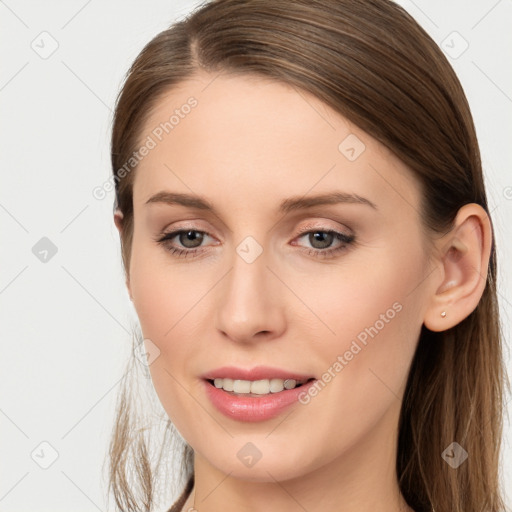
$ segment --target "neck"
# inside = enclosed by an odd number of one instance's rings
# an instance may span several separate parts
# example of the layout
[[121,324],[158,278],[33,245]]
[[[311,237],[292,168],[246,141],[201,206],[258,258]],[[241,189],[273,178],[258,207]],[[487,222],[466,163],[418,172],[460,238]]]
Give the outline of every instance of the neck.
[[198,453],[194,454],[194,467],[195,485],[189,498],[182,509],[185,512],[194,509],[201,512],[233,512],[242,510],[250,512],[267,512],[272,509],[282,512],[295,512],[302,509],[311,512],[359,512],[363,510],[371,510],[375,512],[412,512],[401,495],[396,476],[396,415],[389,414],[379,425],[338,457],[306,474],[283,481],[277,481],[271,477],[271,470],[267,471],[269,475],[268,481],[250,481],[224,474],[212,465]]

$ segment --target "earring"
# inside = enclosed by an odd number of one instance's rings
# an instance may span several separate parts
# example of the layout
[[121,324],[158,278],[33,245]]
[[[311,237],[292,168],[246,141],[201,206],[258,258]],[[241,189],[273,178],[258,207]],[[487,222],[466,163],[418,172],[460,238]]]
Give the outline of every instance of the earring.
[[446,316],[446,312],[444,311],[441,312],[441,317],[445,318]]

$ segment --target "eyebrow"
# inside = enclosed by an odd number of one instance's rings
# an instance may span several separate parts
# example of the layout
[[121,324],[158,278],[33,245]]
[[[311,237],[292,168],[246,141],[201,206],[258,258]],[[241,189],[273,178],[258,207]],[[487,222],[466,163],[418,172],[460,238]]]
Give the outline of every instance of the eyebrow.
[[[337,191],[335,192],[306,197],[304,196],[299,196],[288,198],[281,202],[278,211],[284,214],[298,210],[306,209],[321,205],[329,205],[342,203],[367,205],[376,210],[377,206],[373,202],[368,199],[355,194],[347,193]],[[162,203],[170,205],[179,205],[194,208],[211,212],[218,216],[216,209],[208,200],[196,195],[181,193],[173,193],[165,191],[161,191],[153,195],[147,200],[145,204]]]

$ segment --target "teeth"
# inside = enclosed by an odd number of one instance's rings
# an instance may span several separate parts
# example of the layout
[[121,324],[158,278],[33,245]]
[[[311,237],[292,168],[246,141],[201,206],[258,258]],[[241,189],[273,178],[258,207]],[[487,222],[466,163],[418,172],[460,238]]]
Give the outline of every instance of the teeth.
[[237,380],[226,378],[216,378],[213,385],[217,388],[221,388],[227,391],[231,391],[238,394],[256,394],[261,395],[280,392],[285,389],[289,390],[294,388],[298,385],[303,384],[303,382],[298,382],[293,379],[266,379],[254,381],[242,380]]
[[224,381],[222,383],[222,385],[218,386],[215,384],[217,388],[218,387],[222,387],[224,390],[229,391],[234,391],[234,383],[233,379],[215,379],[215,382],[218,380]]
[[238,393],[250,393],[251,391],[251,383],[250,381],[240,380],[235,380],[233,386],[233,392]]

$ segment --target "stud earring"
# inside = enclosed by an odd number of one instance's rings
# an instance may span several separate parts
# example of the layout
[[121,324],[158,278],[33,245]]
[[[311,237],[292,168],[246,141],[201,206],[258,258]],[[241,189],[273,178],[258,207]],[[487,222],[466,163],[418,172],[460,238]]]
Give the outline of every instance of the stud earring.
[[446,316],[446,312],[444,311],[441,312],[441,317],[445,318]]

